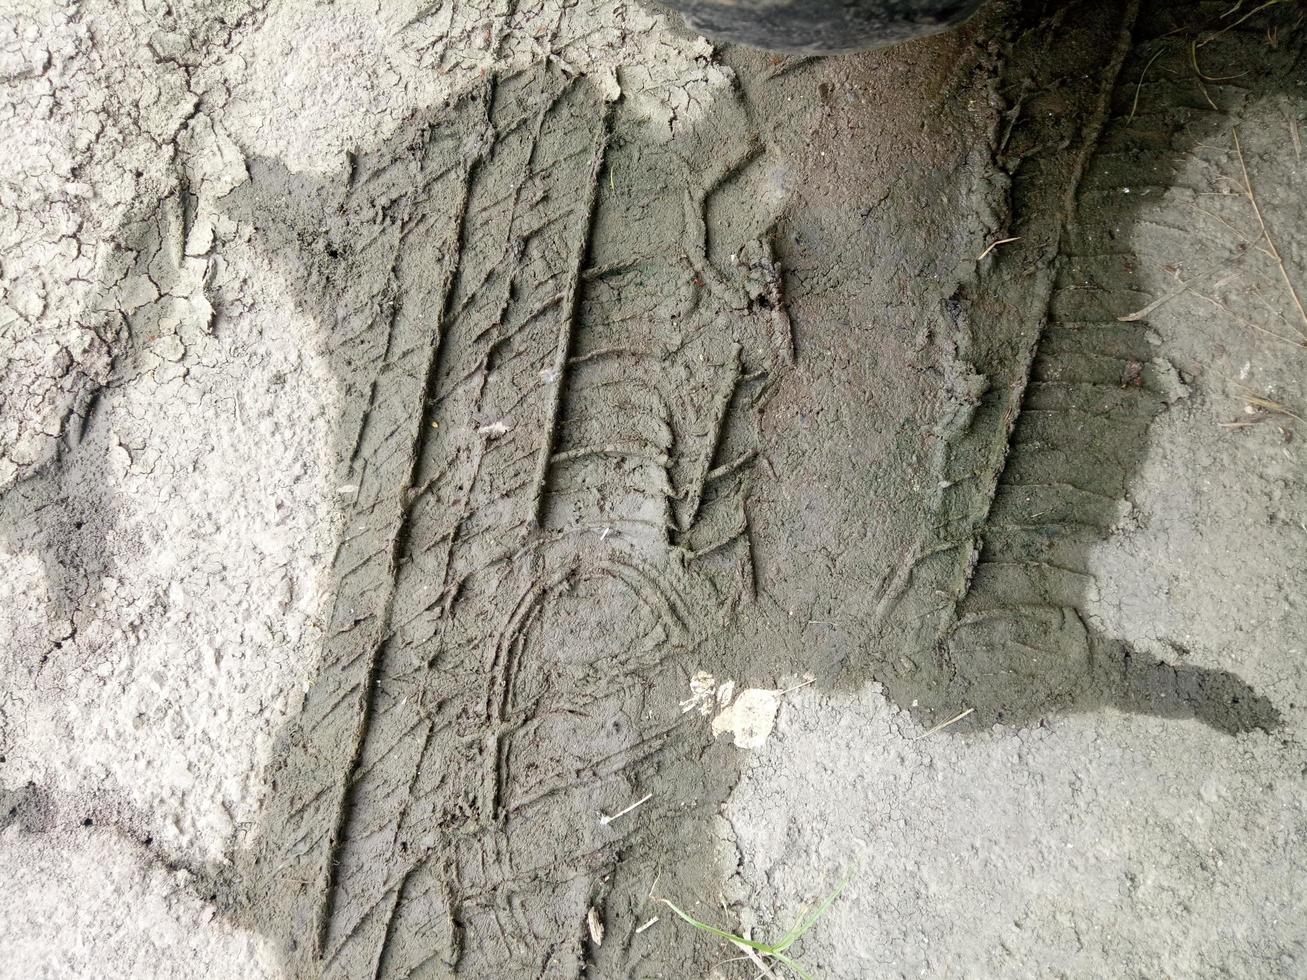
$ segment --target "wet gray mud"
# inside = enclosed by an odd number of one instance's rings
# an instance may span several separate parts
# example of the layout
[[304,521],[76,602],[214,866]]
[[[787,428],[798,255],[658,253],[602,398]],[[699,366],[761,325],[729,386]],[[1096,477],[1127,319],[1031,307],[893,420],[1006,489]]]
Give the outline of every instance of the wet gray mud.
[[[1107,706],[1203,722],[1230,734],[1276,725],[1276,709],[1234,674],[1163,662],[1095,630],[1082,612],[1095,587],[1087,556],[1128,510],[1127,488],[1177,380],[1155,356],[1145,319],[1119,320],[1156,298],[1139,290],[1129,244],[1139,205],[1119,185],[1169,187],[1190,147],[1225,130],[1185,60],[1184,40],[1225,10],[1216,4],[996,3],[960,34],[878,56],[788,60],[728,49],[737,84],[696,123],[656,141],[624,99],[556,64],[497,75],[321,180],[260,160],[224,205],[277,260],[315,321],[342,392],[334,482],[343,510],[322,664],[297,716],[279,739],[260,836],[234,872],[237,913],[277,940],[294,975],[526,977],[695,976],[717,947],[689,930],[642,936],[657,894],[716,902],[718,810],[737,778],[740,753],[680,706],[695,671],[776,688],[812,671],[821,687],[878,684],[928,726],[974,708],[954,733]],[[1302,44],[1264,45],[1261,25],[1232,28],[1205,47],[1214,63],[1246,65],[1234,99],[1285,91],[1303,76]],[[66,492],[22,485],[5,502],[15,527],[53,495],[75,510]],[[47,477],[99,464],[71,448]],[[590,907],[608,927],[600,945],[585,930]],[[78,505],[90,515],[112,511],[93,495]]]
[[[295,268],[345,391],[337,483],[349,501],[334,567],[337,587],[321,669],[273,768],[273,801],[247,870],[251,907],[300,972],[344,976],[686,976],[710,953],[692,932],[649,943],[634,931],[655,912],[650,893],[711,898],[718,880],[713,816],[734,781],[739,756],[678,707],[694,670],[778,686],[806,669],[839,686],[877,681],[928,724],[974,707],[966,726],[1028,725],[1051,713],[1107,706],[1203,721],[1228,733],[1275,725],[1275,709],[1233,674],[1160,662],[1086,624],[1087,552],[1123,515],[1129,481],[1171,389],[1149,346],[1147,322],[1119,320],[1151,299],[1135,287],[1128,245],[1133,205],[1115,193],[1126,173],[1165,187],[1188,144],[1209,132],[1200,88],[1169,64],[1130,119],[1143,58],[1207,10],[1191,4],[1108,4],[1001,10],[960,69],[933,63],[880,85],[921,85],[911,100],[965,100],[975,114],[935,140],[939,161],[864,157],[857,131],[813,157],[768,119],[790,91],[822,104],[833,68],[734,54],[740,87],[702,124],[664,145],[645,140],[623,103],[551,67],[496,77],[318,186],[261,163],[230,206]],[[1254,67],[1266,90],[1293,78],[1298,52],[1283,49]],[[772,184],[812,178],[815,189],[779,210]],[[915,204],[952,195],[958,214],[924,220]],[[591,906],[608,925],[602,946],[585,933]],[[983,241],[1020,238],[977,263]],[[647,804],[610,824],[599,819],[647,796]],[[1215,43],[1237,47],[1250,42],[1235,30]]]
[[[870,662],[866,668],[902,703],[917,705],[940,722],[963,706],[977,708],[970,725],[1028,724],[1050,711],[1108,706],[1174,718],[1196,718],[1228,733],[1275,726],[1279,716],[1270,703],[1231,673],[1167,663],[1094,630],[1081,612],[1097,587],[1086,561],[1090,548],[1128,515],[1130,482],[1147,445],[1149,425],[1184,386],[1174,367],[1156,357],[1144,312],[1154,297],[1139,287],[1139,265],[1129,249],[1139,202],[1170,187],[1178,164],[1201,141],[1227,141],[1228,122],[1183,59],[1190,39],[1219,12],[1206,4],[1103,4],[1092,12],[1075,5],[1049,5],[1049,15],[1017,31],[994,89],[1003,109],[993,133],[994,163],[1007,200],[1003,238],[1017,238],[943,302],[956,342],[955,382],[961,396],[945,426],[935,526],[916,546],[878,608],[878,651],[912,649],[896,664]],[[1288,89],[1301,72],[1302,48],[1289,45],[1255,55],[1256,39],[1233,30],[1203,46],[1215,60],[1251,67],[1238,98],[1247,101]],[[1153,57],[1162,68],[1149,80],[1143,70]]]
[[[278,766],[266,850],[258,864],[303,963],[342,976],[461,972],[479,976],[573,975],[584,960],[613,975],[647,968],[615,926],[609,943],[587,955],[580,936],[587,906],[639,907],[666,853],[691,853],[710,836],[702,823],[729,787],[729,765],[705,764],[702,731],[681,722],[687,666],[741,663],[729,626],[756,594],[747,561],[716,557],[748,545],[745,479],[759,450],[758,412],[795,359],[768,214],[739,199],[761,149],[742,110],[708,138],[662,147],[631,140],[621,105],[608,104],[587,80],[543,69],[489,78],[479,91],[356,160],[343,180],[312,188],[273,165],[253,166],[251,185],[232,200],[291,261],[311,267],[303,301],[329,328],[330,355],[346,391],[337,482],[351,501],[335,562],[338,586],[322,668]],[[643,816],[610,826],[596,819],[652,792]],[[735,196],[733,212],[708,239],[718,193]],[[667,868],[664,882],[703,881],[704,866]],[[714,253],[730,246],[734,265],[723,273]]]

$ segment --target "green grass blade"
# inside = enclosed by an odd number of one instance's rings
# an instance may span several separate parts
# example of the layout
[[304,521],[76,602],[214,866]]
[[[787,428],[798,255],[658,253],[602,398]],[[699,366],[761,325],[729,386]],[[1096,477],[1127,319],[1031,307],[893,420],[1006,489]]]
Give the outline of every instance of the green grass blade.
[[769,955],[775,955],[775,951],[771,947],[722,930],[694,918],[667,899],[663,898],[660,900],[672,910],[676,915],[696,929],[728,941],[741,944],[762,953]]
[[697,930],[772,958],[802,980],[812,980],[811,976],[793,959],[785,954],[790,946],[816,925],[840,896],[851,880],[853,873],[852,869],[847,872],[834,890],[813,910],[801,916],[798,922],[778,943],[770,945],[751,940],[711,925],[692,916],[666,898],[659,898],[676,916]]
[[802,980],[814,980],[795,960],[778,951],[774,950],[768,954],[783,965],[789,970]]
[[801,917],[797,924],[771,949],[774,954],[782,953],[807,932],[821,919],[840,896],[850,882],[853,872],[849,870],[834,890],[811,912]]

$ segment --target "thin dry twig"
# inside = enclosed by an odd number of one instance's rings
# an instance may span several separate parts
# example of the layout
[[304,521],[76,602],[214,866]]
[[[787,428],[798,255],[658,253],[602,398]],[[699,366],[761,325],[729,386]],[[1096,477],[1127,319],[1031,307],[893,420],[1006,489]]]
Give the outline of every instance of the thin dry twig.
[[1141,309],[1129,314],[1117,317],[1118,322],[1126,322],[1130,323],[1142,321],[1147,318],[1160,307],[1184,294],[1190,290],[1199,277],[1195,277],[1184,283],[1177,289],[1160,297]]
[[1262,396],[1254,389],[1235,381],[1230,382],[1244,393],[1240,397],[1246,402],[1249,410],[1258,410],[1269,415],[1277,415],[1287,417],[1299,422],[1304,422],[1304,419],[1284,404],[1273,399]]
[[1195,296],[1209,303],[1228,315],[1245,328],[1258,332],[1276,340],[1300,349],[1307,349],[1307,341],[1285,336],[1274,331],[1269,330],[1250,320],[1235,313],[1229,306],[1206,294],[1195,292]]
[[[1285,0],[1266,0],[1264,2],[1225,27],[1218,31],[1214,32],[1200,42],[1200,46],[1205,45],[1242,24],[1262,11],[1285,2]],[[1243,3],[1239,3],[1223,16],[1227,17],[1238,11]]]
[[611,815],[601,814],[599,821],[600,824],[605,826],[611,823],[617,819],[633,811],[651,799],[653,794],[650,793],[623,809]]
[[1013,243],[1021,240],[1020,236],[1004,238],[992,243],[974,260],[978,262],[986,258],[1000,246],[1006,244]]
[[1262,211],[1253,189],[1236,127],[1233,131],[1233,139],[1243,178],[1245,191],[1256,216],[1269,252],[1279,268],[1283,280],[1306,328],[1307,326],[1307,311],[1288,272],[1286,265],[1273,240],[1264,219]]
[[776,692],[778,697],[783,696],[811,685],[815,683],[816,677],[809,677],[801,682],[785,689]]
[[1142,88],[1149,70],[1165,51],[1165,47],[1160,47],[1154,54],[1144,67],[1137,85],[1131,111],[1129,117],[1129,121],[1132,121],[1136,116],[1140,100]]
[[923,739],[935,734],[964,719],[975,712],[976,708],[972,707],[961,712],[948,720],[937,725],[928,731],[917,736],[912,740],[914,741]]
[[1213,110],[1220,111],[1219,108],[1211,97],[1205,83],[1206,78],[1198,64],[1197,55],[1197,46],[1196,42],[1190,42],[1189,50],[1191,63],[1199,87],[1205,99]]
[[1282,403],[1269,399],[1253,396],[1244,396],[1244,400],[1251,406],[1274,415],[1279,415],[1287,417],[1303,423],[1303,418],[1292,411]]
[[1243,232],[1232,225],[1223,218],[1213,212],[1206,209],[1196,204],[1190,204],[1193,209],[1225,226],[1229,230],[1238,238],[1241,244],[1251,244],[1251,239]]
[[1241,252],[1231,259],[1220,262],[1193,276],[1187,282],[1182,282],[1178,288],[1158,298],[1141,309],[1117,318],[1118,322],[1138,322],[1145,319],[1162,306],[1190,291],[1196,284],[1207,279],[1216,273],[1228,268],[1243,257]]

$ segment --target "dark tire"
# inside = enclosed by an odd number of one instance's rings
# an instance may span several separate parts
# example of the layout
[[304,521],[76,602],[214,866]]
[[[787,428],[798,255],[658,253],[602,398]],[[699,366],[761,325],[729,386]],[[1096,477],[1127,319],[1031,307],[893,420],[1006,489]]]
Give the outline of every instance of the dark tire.
[[667,0],[671,7],[680,11],[689,27],[711,38],[784,52],[825,54],[842,53],[880,47],[943,31],[964,21],[980,6],[981,0]]

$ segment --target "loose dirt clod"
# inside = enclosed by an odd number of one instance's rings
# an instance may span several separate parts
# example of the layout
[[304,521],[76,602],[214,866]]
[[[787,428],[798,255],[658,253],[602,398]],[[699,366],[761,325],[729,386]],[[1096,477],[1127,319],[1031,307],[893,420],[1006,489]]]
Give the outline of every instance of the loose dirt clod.
[[772,731],[780,704],[779,691],[764,689],[746,689],[714,717],[711,726],[714,737],[727,732],[732,733],[735,746],[742,749],[755,749],[762,746]]

